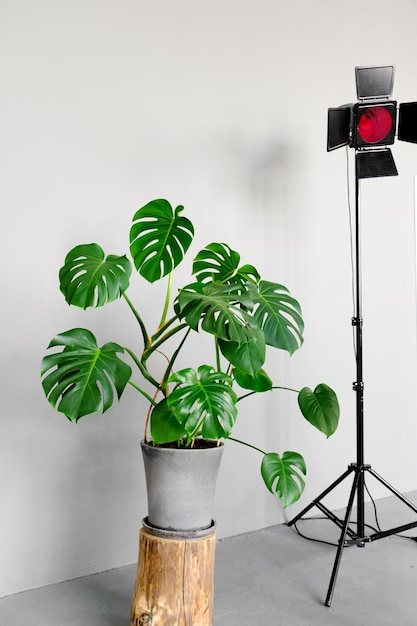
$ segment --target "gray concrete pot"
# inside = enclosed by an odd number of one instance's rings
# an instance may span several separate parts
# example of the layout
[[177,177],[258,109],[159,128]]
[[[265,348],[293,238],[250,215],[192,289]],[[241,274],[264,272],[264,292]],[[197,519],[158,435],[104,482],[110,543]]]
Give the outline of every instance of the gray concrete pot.
[[142,441],[141,445],[145,469],[148,501],[148,512],[147,523],[157,528],[182,532],[202,530],[213,526],[212,514],[213,503],[216,482],[224,447],[223,442],[219,446],[208,448],[182,449],[155,447]]

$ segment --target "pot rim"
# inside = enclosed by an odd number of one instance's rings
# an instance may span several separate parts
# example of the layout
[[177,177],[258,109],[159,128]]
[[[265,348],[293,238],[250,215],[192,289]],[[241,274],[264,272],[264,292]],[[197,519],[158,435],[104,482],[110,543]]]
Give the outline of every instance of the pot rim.
[[205,452],[214,450],[218,448],[223,448],[225,444],[223,440],[205,439],[203,440],[217,444],[207,447],[183,447],[179,448],[171,447],[164,447],[164,445],[153,445],[152,441],[143,439],[140,441],[141,447],[146,447],[150,449],[155,449],[163,451],[180,452],[189,452],[194,451],[201,452]]

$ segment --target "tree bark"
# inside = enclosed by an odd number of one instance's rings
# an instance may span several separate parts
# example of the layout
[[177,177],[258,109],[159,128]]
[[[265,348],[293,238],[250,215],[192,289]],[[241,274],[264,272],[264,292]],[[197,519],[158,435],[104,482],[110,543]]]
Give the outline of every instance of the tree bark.
[[181,539],[158,537],[142,528],[140,532],[138,567],[131,611],[130,626],[212,626],[214,578],[215,544],[216,546],[215,530],[203,537],[194,539]]

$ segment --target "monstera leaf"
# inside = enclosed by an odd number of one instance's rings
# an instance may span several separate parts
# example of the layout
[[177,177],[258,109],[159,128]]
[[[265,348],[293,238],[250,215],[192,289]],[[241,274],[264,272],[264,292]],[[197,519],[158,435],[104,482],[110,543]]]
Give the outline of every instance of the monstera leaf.
[[76,246],[67,254],[64,265],[59,272],[60,288],[68,303],[85,309],[89,307],[98,307],[117,299],[128,289],[131,272],[131,263],[125,256],[108,255],[105,259],[105,253],[98,244],[93,243]]
[[251,376],[255,376],[265,362],[266,350],[264,333],[256,327],[251,332],[253,338],[249,341],[240,344],[230,341],[219,340],[219,347],[224,357],[236,368],[245,372]]
[[306,468],[304,460],[302,456],[296,452],[286,451],[281,456],[276,453],[269,453],[264,456],[261,467],[262,476],[266,485],[270,492],[276,494],[281,500],[285,508],[298,500],[303,492],[305,485],[303,475],[306,475]]
[[180,215],[184,207],[179,205],[174,211],[168,201],[163,199],[158,199],[149,203],[137,211],[133,218],[133,222],[130,232],[130,251],[136,268],[143,277],[151,283],[170,273],[182,260],[192,241],[194,234],[194,229],[191,221]]
[[262,369],[256,372],[256,374],[250,375],[247,371],[243,371],[235,367],[233,370],[233,376],[236,381],[240,387],[256,392],[263,392],[272,390],[273,386],[272,381],[266,372]]
[[55,352],[44,357],[41,367],[42,385],[46,396],[51,405],[57,410],[63,413],[72,421],[77,422],[80,417],[99,411],[104,412],[111,407],[114,401],[114,391],[120,397],[131,376],[131,368],[116,355],[123,352],[123,348],[116,343],[107,343],[102,348],[98,347],[96,339],[90,331],[80,328],[76,328],[55,336],[47,348],[59,347],[63,348],[61,352]]
[[180,290],[175,303],[175,309],[178,316],[184,319],[193,330],[198,330],[200,326],[204,330],[226,341],[233,341],[240,344],[253,340],[255,327],[250,314],[247,309],[253,305],[245,293],[241,294],[238,285],[228,285],[217,283],[210,283],[206,285],[202,283],[194,283]]
[[187,433],[184,427],[177,419],[174,412],[169,406],[165,397],[162,401],[157,404],[152,411],[150,421],[150,430],[152,439],[154,444],[159,444],[177,441],[187,436]]
[[193,273],[200,282],[216,282],[225,283],[229,282],[236,283],[244,283],[250,280],[257,282],[260,278],[256,269],[250,265],[245,265],[239,268],[240,258],[240,254],[232,249],[225,243],[211,243],[198,253],[193,262]]
[[287,288],[281,285],[267,281],[262,280],[257,284],[247,283],[248,294],[255,305],[253,316],[257,324],[264,332],[266,344],[287,351],[291,354],[301,346],[303,341],[302,335],[304,328],[300,305],[290,294]]
[[202,365],[196,371],[191,368],[184,369],[171,376],[170,381],[178,384],[167,398],[168,406],[174,413],[178,421],[186,431],[189,437],[193,438],[200,434],[207,439],[217,439],[229,436],[231,432],[236,419],[237,413],[236,405],[237,397],[231,386],[233,381],[228,375],[217,371],[212,366]]
[[330,387],[325,384],[319,384],[313,392],[309,387],[305,387],[299,392],[298,401],[300,409],[303,415],[311,424],[317,428],[329,438],[337,428],[340,414],[340,410],[338,400],[336,394]]

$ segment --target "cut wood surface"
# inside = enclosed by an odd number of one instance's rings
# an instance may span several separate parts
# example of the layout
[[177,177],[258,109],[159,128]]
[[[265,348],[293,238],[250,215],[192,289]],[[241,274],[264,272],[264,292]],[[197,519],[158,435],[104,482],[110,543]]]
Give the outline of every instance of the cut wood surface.
[[215,530],[206,536],[196,539],[168,539],[152,535],[142,528],[140,532],[138,566],[131,612],[130,626],[212,626],[214,584]]

